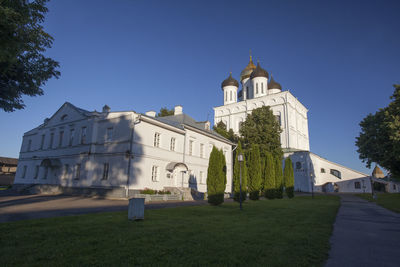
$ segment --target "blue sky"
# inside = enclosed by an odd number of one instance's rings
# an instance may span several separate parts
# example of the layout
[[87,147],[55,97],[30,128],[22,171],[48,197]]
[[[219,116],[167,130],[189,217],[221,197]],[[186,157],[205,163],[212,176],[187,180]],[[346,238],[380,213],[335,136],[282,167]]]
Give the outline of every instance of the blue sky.
[[250,48],[255,59],[280,82],[285,90],[289,89],[309,110],[309,127],[311,151],[330,160],[367,173],[371,173],[358,158],[355,145],[355,138],[359,133],[359,123],[367,114],[387,105],[393,92],[392,84],[400,82],[400,40],[399,1],[158,1],[131,1],[127,0],[107,1],[53,1],[48,4],[49,10],[44,24],[45,30],[55,38],[53,47],[45,53],[60,62],[61,78],[49,80],[44,89],[46,95],[38,97],[24,97],[26,109],[10,113],[0,112],[1,132],[0,156],[18,157],[23,133],[37,126],[50,116],[66,101],[88,110],[100,110],[105,103],[113,110],[133,110],[141,112],[182,104],[184,112],[199,120],[213,119],[212,107],[224,104],[220,84],[230,73],[238,80],[240,72],[247,64]]

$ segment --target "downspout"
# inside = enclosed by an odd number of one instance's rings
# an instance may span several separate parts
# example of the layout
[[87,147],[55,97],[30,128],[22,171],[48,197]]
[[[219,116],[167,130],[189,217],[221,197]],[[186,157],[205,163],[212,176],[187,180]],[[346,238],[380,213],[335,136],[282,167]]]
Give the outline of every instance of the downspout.
[[[187,133],[184,125],[181,126],[183,127],[185,132],[184,137],[184,142],[183,153],[183,157],[182,161],[185,165],[185,158],[186,142],[186,133]],[[182,172],[182,182],[181,186],[183,189],[184,177],[184,172]]]
[[141,116],[139,113],[138,118],[135,122],[134,119],[134,115],[132,112],[131,117],[132,117],[131,120],[133,123],[132,127],[131,128],[130,142],[130,146],[128,156],[129,156],[128,161],[127,177],[126,188],[126,198],[130,197],[129,196],[129,184],[130,180],[131,164],[131,160],[134,155],[133,154],[133,144],[134,134],[135,124],[140,122]]

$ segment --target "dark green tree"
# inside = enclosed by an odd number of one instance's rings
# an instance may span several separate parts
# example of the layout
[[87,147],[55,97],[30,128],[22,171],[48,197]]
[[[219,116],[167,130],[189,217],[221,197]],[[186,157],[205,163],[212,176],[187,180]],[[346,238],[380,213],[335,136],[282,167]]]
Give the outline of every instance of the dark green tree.
[[264,196],[269,199],[271,199],[275,198],[276,193],[275,178],[275,163],[274,158],[271,153],[267,152],[266,155],[266,161],[264,175]]
[[281,157],[275,157],[275,186],[276,198],[283,198],[283,178],[282,165],[282,161]]
[[283,176],[285,191],[287,195],[289,198],[293,198],[294,196],[294,175],[292,162],[289,156],[285,160],[284,172],[284,176]]
[[174,109],[169,109],[165,107],[163,107],[162,109],[161,107],[159,114],[158,112],[157,117],[161,117],[170,116],[174,115]]
[[261,189],[261,183],[262,185],[261,176],[261,172],[260,151],[259,146],[255,144],[254,143],[251,147],[249,161],[248,178],[248,182],[249,198],[252,200],[258,200],[259,198],[259,193]]
[[238,155],[241,154],[243,155],[242,170],[242,201],[246,200],[247,194],[247,168],[246,159],[241,146],[241,142],[239,141],[236,153],[234,164],[234,199],[235,201],[239,201],[240,193],[240,167],[238,159]]
[[213,130],[222,136],[231,141],[235,143],[237,143],[239,140],[238,136],[235,134],[234,133],[232,129],[227,130],[227,128],[224,122],[222,120],[215,125],[213,126]]
[[392,101],[387,107],[381,109],[374,114],[370,114],[360,122],[361,130],[359,137],[356,138],[356,147],[357,145],[360,159],[365,162],[367,167],[370,168],[372,163],[374,162],[386,169],[390,172],[393,178],[400,179],[400,85],[394,85],[394,93],[391,97]]
[[[214,146],[210,155],[207,176],[207,186],[208,202],[213,205],[219,205],[224,202],[224,193],[226,185],[226,171],[224,168],[224,163],[222,151],[221,151],[216,148]],[[222,158],[221,156],[222,153]]]
[[280,138],[281,128],[276,118],[273,114],[271,110],[268,106],[265,106],[252,110],[252,113],[248,115],[240,130],[241,137],[243,138],[243,146],[245,150],[249,149],[252,144],[257,144],[260,148],[262,158],[265,157],[264,153],[268,151],[272,153],[275,156],[283,157],[283,152],[281,147]]
[[43,95],[43,87],[48,80],[53,77],[58,78],[61,73],[57,70],[59,63],[48,57],[43,56],[46,49],[51,48],[53,40],[52,36],[45,32],[42,25],[45,15],[49,11],[45,5],[48,0],[36,0],[32,1],[20,0],[2,0],[0,3],[0,108],[7,112],[11,112],[25,107],[22,97],[24,95],[32,96]]

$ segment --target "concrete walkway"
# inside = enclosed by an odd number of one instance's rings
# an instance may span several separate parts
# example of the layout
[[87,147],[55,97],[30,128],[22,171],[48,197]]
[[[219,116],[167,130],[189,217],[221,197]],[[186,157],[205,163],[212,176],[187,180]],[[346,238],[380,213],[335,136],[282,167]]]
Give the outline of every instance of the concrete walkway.
[[326,263],[326,267],[341,266],[400,266],[400,214],[392,212],[382,207],[352,195],[347,195],[343,194],[341,197],[341,206],[338,212],[334,226],[333,234],[330,239],[331,245],[331,249],[328,261]]
[[[26,195],[0,194],[0,222],[6,222],[22,220],[41,218],[76,215],[101,212],[126,211],[128,210],[128,200],[115,200],[77,196],[49,195]],[[185,201],[169,202],[154,202],[145,204],[145,209],[153,209],[168,208],[182,206],[190,206],[203,205],[207,204],[207,201]]]

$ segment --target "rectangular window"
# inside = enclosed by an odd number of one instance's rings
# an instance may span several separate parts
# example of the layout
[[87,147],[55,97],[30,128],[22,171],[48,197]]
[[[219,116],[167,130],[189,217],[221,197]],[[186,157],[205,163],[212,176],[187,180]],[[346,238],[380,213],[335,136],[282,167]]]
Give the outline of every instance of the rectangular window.
[[51,133],[50,136],[50,140],[48,148],[51,149],[53,147],[54,137],[54,133]]
[[59,134],[59,140],[58,147],[62,147],[64,132],[65,131],[60,131]]
[[325,173],[325,169],[323,168],[321,168],[321,173]]
[[232,91],[230,91],[230,101],[232,101]]
[[256,83],[256,94],[258,94],[258,83]]
[[109,163],[104,163],[103,168],[103,176],[102,180],[106,180],[108,179],[109,167]]
[[200,183],[204,183],[204,172],[202,171],[199,172]]
[[35,166],[35,170],[34,177],[32,178],[37,179],[38,178],[39,170],[39,165],[37,165]]
[[29,141],[28,139],[28,144],[27,151],[31,151],[31,146],[32,142],[31,138]]
[[69,171],[69,164],[65,164],[64,166],[64,170],[63,177],[64,179],[68,177],[67,176]]
[[331,174],[335,176],[340,179],[341,179],[341,175],[340,171],[333,169],[331,169],[330,171],[330,175]]
[[42,150],[44,146],[45,136],[45,135],[44,133],[41,137],[41,141],[40,148]]
[[282,125],[281,122],[281,116],[279,115],[275,115],[276,120],[279,124],[281,126]]
[[361,185],[360,182],[356,182],[354,183],[355,189],[361,189]]
[[48,173],[48,167],[45,167],[44,170],[43,179],[47,179]]
[[113,127],[109,127],[108,129],[107,127],[106,136],[106,141],[112,141],[113,139],[113,129],[114,131]]
[[152,167],[152,180],[153,182],[157,182],[158,180],[158,166],[153,165],[155,166]]
[[227,101],[227,90],[225,93],[225,101]]
[[81,165],[82,164],[76,164],[75,170],[74,179],[80,179]]
[[27,166],[25,166],[27,165],[23,166],[23,170],[21,178],[25,178],[27,170]]
[[74,137],[75,131],[76,130],[72,129],[70,131],[69,146],[72,146],[74,141]]
[[194,141],[192,140],[190,140],[189,143],[189,155],[192,156],[193,154],[193,145]]
[[82,127],[81,130],[81,144],[85,144],[86,143],[87,127]]
[[264,91],[263,82],[262,84],[261,82],[261,92],[263,95]]
[[175,143],[176,139],[173,137],[171,138],[170,149],[171,151],[175,151]]
[[155,133],[154,138],[154,147],[159,147],[160,143],[160,133]]
[[204,158],[204,144],[200,144],[200,157],[203,158]]

